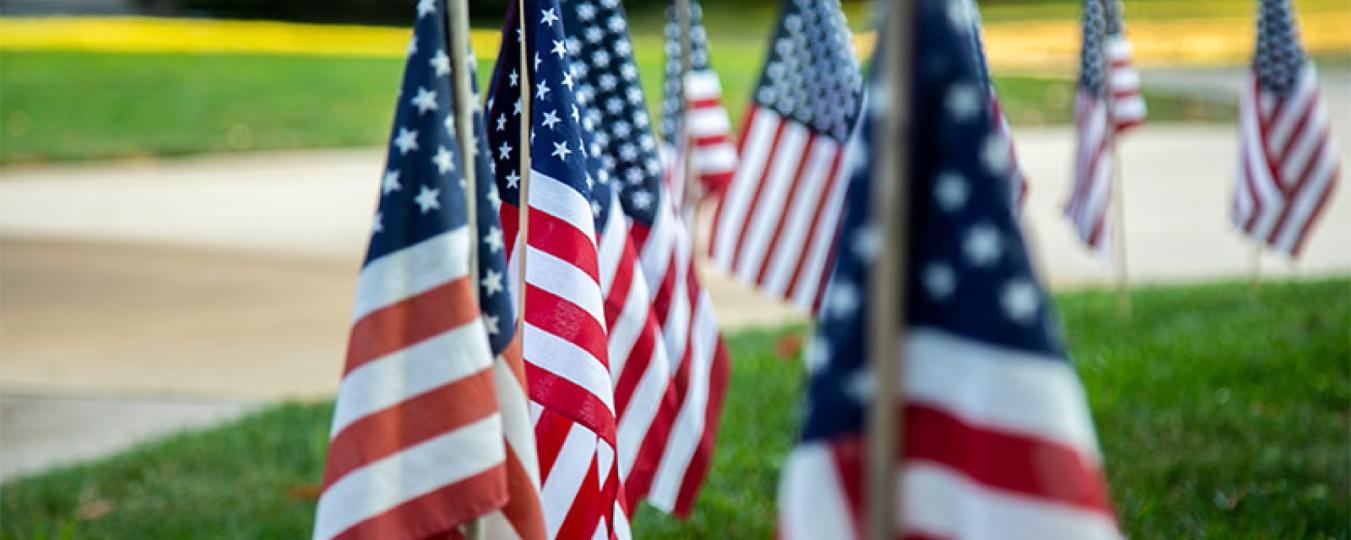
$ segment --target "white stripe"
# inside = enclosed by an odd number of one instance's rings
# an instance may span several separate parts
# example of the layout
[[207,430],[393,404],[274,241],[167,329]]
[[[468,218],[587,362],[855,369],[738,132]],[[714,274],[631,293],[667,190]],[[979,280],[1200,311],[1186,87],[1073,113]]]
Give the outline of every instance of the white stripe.
[[724,270],[731,270],[731,264],[738,239],[756,187],[759,183],[774,133],[780,121],[779,117],[769,109],[756,108],[754,120],[747,130],[743,155],[733,179],[719,209],[719,228],[713,232],[714,240],[713,260]]
[[974,424],[996,427],[1001,431],[1023,434],[1064,444],[1095,460],[1099,455],[1095,433],[1083,389],[1071,365],[1062,359],[987,345],[928,327],[915,327],[909,333],[906,354],[908,361],[904,381],[905,394],[914,402],[927,404],[952,413]]
[[1329,120],[1326,108],[1320,100],[1313,107],[1309,112],[1310,116],[1303,129],[1295,135],[1296,137],[1285,160],[1281,165],[1282,184],[1292,187],[1299,179],[1300,174],[1314,157],[1314,153],[1326,140],[1323,135],[1327,132]]
[[1113,165],[1113,155],[1109,152],[1103,152],[1098,159],[1095,167],[1090,173],[1089,180],[1089,188],[1080,211],[1077,224],[1080,237],[1086,242],[1090,240],[1094,228],[1100,219],[1104,225],[1099,237],[1100,242],[1111,237],[1106,230],[1113,225],[1111,217],[1108,213],[1111,202],[1112,193],[1110,177]]
[[597,256],[599,265],[599,281],[601,289],[607,297],[612,286],[628,237],[623,214],[616,191],[611,190],[611,209],[598,240]]
[[1275,178],[1271,176],[1267,156],[1259,126],[1255,99],[1240,100],[1240,113],[1238,122],[1241,151],[1249,157],[1249,168],[1256,191],[1256,195],[1261,205],[1261,209],[1250,231],[1252,237],[1264,240],[1279,217],[1283,196]]
[[785,126],[775,158],[768,172],[760,199],[753,202],[753,212],[749,218],[750,224],[742,251],[740,265],[735,269],[738,276],[744,283],[754,283],[780,215],[784,211],[783,204],[799,166],[807,156],[803,152],[811,134],[804,126],[795,122],[790,122]]
[[598,437],[579,424],[573,423],[568,433],[541,491],[542,507],[548,538],[557,538],[558,531],[567,515],[589,469],[597,448]]
[[737,161],[735,147],[728,142],[715,145],[697,148],[694,158],[696,169],[702,174],[732,171]]
[[1311,174],[1309,183],[1295,194],[1285,226],[1276,240],[1275,247],[1287,253],[1293,254],[1301,232],[1309,220],[1314,218],[1314,212],[1319,201],[1327,191],[1331,189],[1336,177],[1336,158],[1332,155],[1334,151],[1330,140],[1324,142],[1325,147],[1320,160]]
[[841,147],[835,140],[823,136],[817,138],[814,146],[792,207],[787,209],[788,213],[776,252],[768,255],[772,258],[762,289],[781,297],[787,289],[794,270],[805,255],[803,247],[811,222],[811,217],[820,201],[820,193],[831,177],[831,167]]
[[335,406],[330,438],[335,436],[352,423],[366,416],[438,387],[460,380],[490,367],[492,358],[485,328],[480,319],[476,318],[470,322],[438,335],[363,364],[350,372],[341,381]]
[[661,344],[657,343],[652,349],[647,369],[642,375],[618,423],[617,430],[617,440],[621,474],[626,480],[630,473],[640,448],[645,439],[657,413],[663,404],[666,391],[671,381],[671,375],[669,361]]
[[521,382],[505,361],[500,358],[493,365],[493,377],[499,409],[502,418],[505,439],[527,474],[536,494],[540,485],[538,460],[533,429],[533,423],[528,407],[528,398]]
[[315,540],[331,538],[354,525],[384,512],[408,500],[475,475],[500,464],[504,458],[500,418],[495,414],[458,429],[422,442],[357,469],[341,478],[324,491],[319,500],[314,535]]
[[1140,87],[1140,76],[1139,72],[1131,67],[1111,69],[1109,86],[1112,92],[1138,91]]
[[721,97],[720,80],[716,72],[709,70],[691,70],[684,78],[684,90],[688,100],[700,100]]
[[502,512],[498,510],[485,515],[480,519],[480,525],[484,534],[484,538],[490,538],[496,540],[522,540],[515,529]]
[[[630,278],[630,283],[620,311],[609,330],[608,351],[612,379],[617,382],[626,365],[632,350],[646,326],[651,305],[649,296],[638,268],[634,268]],[[659,348],[659,344],[653,344]]]
[[[834,251],[837,241],[838,227],[844,208],[844,199],[848,190],[850,167],[844,165],[837,173],[837,178],[828,194],[822,214],[810,246],[806,246],[808,252],[803,271],[799,278],[797,293],[792,299],[793,303],[802,309],[810,311],[815,303],[819,289],[822,285],[822,276],[832,271],[828,266],[830,252]],[[854,140],[861,142],[852,144],[859,156],[865,155],[861,137]],[[849,163],[852,158],[846,149],[845,163]]]
[[827,442],[813,441],[796,446],[785,461],[779,489],[779,530],[785,540],[811,540],[831,538],[853,538],[853,525],[845,487],[840,481],[839,471]]
[[527,284],[559,297],[587,312],[602,328],[606,327],[603,303],[598,286],[591,276],[573,264],[529,245],[527,251],[526,280]]
[[463,226],[427,239],[404,249],[390,253],[372,261],[364,267],[358,279],[356,297],[351,321],[356,322],[372,312],[461,277],[468,275],[468,228]]
[[730,120],[726,111],[721,108],[693,108],[688,112],[689,124],[689,132],[691,137],[700,137],[726,134],[731,131]]
[[[1305,68],[1301,70],[1300,77],[1293,93],[1294,98],[1283,103],[1281,116],[1274,118],[1268,132],[1268,143],[1271,148],[1280,148],[1284,147],[1289,137],[1294,135],[1293,131],[1311,101],[1317,97],[1317,89],[1314,71],[1307,63]],[[1273,109],[1279,100],[1273,95],[1270,102]]]
[[1143,120],[1146,116],[1146,105],[1142,96],[1138,94],[1120,98],[1114,98],[1112,111],[1117,124],[1135,123]]
[[646,281],[648,290],[651,294],[655,295],[670,266],[673,246],[673,236],[670,230],[679,224],[673,223],[674,216],[671,211],[666,197],[661,197],[659,209],[656,213],[639,255],[642,274]]
[[691,460],[703,436],[708,404],[711,366],[719,337],[716,318],[712,311],[707,293],[701,292],[692,327],[690,362],[686,394],[674,421],[667,447],[662,455],[648,500],[653,506],[668,512],[673,510]]
[[[690,269],[690,251],[688,239],[682,227],[673,227],[672,233],[674,244],[672,251],[672,264],[667,271],[672,272],[674,277],[668,312],[664,318],[663,336],[668,356],[672,364],[672,372],[678,371],[684,359],[690,320],[690,312],[691,308],[688,291],[688,273]],[[656,292],[651,291],[655,298]]]
[[603,362],[575,344],[528,323],[521,326],[523,330],[522,343],[525,360],[541,369],[571,382],[596,397],[613,414],[613,392],[608,371]]
[[1027,496],[988,489],[973,483],[954,471],[924,462],[911,462],[900,475],[902,511],[896,513],[908,533],[919,533],[937,537],[976,540],[993,539],[1012,540],[1074,539],[1079,540],[1118,539],[1122,537],[1112,517],[1106,514],[1043,501]]
[[539,171],[532,169],[531,183],[529,187],[530,207],[545,212],[570,224],[595,242],[595,226],[589,199],[574,188]]

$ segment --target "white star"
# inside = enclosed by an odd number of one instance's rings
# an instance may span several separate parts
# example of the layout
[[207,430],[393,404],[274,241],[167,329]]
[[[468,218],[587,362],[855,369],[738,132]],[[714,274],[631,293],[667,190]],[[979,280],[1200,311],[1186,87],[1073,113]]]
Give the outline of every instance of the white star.
[[513,116],[519,116],[522,110],[522,101],[518,98],[515,102],[513,108]]
[[441,146],[431,160],[433,162],[441,174],[445,174],[454,169],[452,158],[452,155],[447,148]]
[[537,71],[542,61],[539,56],[538,52],[535,52],[533,59],[533,68]]
[[544,100],[547,95],[551,90],[544,81],[540,81],[536,86],[536,99]]
[[830,288],[827,300],[829,304],[829,310],[832,315],[836,317],[843,317],[855,311],[858,307],[860,301],[857,287],[848,281],[842,280],[833,284]]
[[829,364],[830,360],[830,349],[822,339],[816,338],[809,343],[805,351],[804,358],[804,362],[808,372],[814,374],[819,372]]
[[398,191],[401,187],[399,180],[400,172],[396,169],[390,169],[385,174],[382,181],[382,193],[387,194],[394,191]]
[[560,60],[565,56],[566,52],[566,47],[564,42],[557,40],[552,40],[553,48],[549,51],[557,55]]
[[515,170],[511,170],[505,178],[507,182],[507,188],[512,189],[518,188],[520,178],[517,174]]
[[506,160],[510,158],[513,148],[504,140],[498,149],[499,160]]
[[876,388],[872,375],[868,370],[860,369],[849,375],[844,384],[844,389],[847,394],[858,403],[867,403],[871,400]]
[[429,64],[433,67],[435,74],[439,76],[448,74],[450,70],[450,59],[443,50],[438,49],[435,55],[429,60]]
[[421,213],[426,213],[434,209],[439,209],[439,189],[431,189],[424,185],[420,187],[419,193],[415,198],[415,203],[419,206]]
[[503,131],[505,128],[506,119],[505,114],[500,114],[496,121],[496,125],[495,130],[498,131]]
[[855,255],[865,262],[870,262],[874,260],[881,247],[881,238],[874,226],[870,225],[868,226],[859,228],[852,240],[851,247]]
[[495,211],[496,210],[500,209],[501,204],[501,200],[498,191],[495,189],[490,189],[488,192],[487,198],[490,203],[493,207]]
[[586,21],[592,20],[595,16],[596,10],[595,6],[589,3],[582,3],[577,8],[577,12],[580,19]]
[[934,195],[941,209],[949,213],[959,210],[967,200],[969,192],[969,188],[965,180],[959,174],[949,171],[941,172],[935,183]]
[[970,121],[980,110],[984,97],[976,85],[969,83],[957,83],[949,90],[944,103],[948,113],[955,121]]
[[495,253],[503,249],[504,245],[504,240],[502,231],[498,227],[494,226],[489,229],[488,233],[484,236],[483,241],[489,248],[491,252]]
[[567,146],[566,143],[560,143],[554,142],[554,149],[551,155],[557,157],[562,161],[566,161],[567,156],[572,152]]
[[1003,177],[1008,174],[1010,158],[1009,145],[1006,139],[998,133],[991,133],[984,141],[981,151],[982,162],[990,173],[996,176]]
[[487,330],[490,335],[496,335],[500,332],[499,325],[499,317],[497,316],[484,314],[483,317],[484,324]]
[[418,18],[436,12],[436,0],[419,0],[417,7]]
[[393,143],[399,150],[401,156],[410,151],[414,151],[419,149],[417,141],[418,130],[410,130],[400,127],[399,132]]
[[1008,317],[1014,321],[1023,324],[1029,324],[1035,321],[1041,301],[1037,288],[1027,280],[1019,278],[1015,278],[1004,285],[1000,297],[1001,306]]
[[632,204],[640,210],[646,210],[651,206],[653,197],[652,194],[644,190],[636,190],[630,197]]
[[575,82],[571,73],[568,73],[563,76],[562,84],[568,88],[569,90],[573,90]]
[[443,123],[447,130],[448,134],[452,137],[456,136],[455,119],[452,115],[447,115],[443,122]]
[[418,51],[417,40],[417,36],[415,33],[410,39],[407,48],[407,56],[411,56],[415,55]]
[[383,231],[382,218],[382,212],[377,211],[374,217],[374,221],[372,227],[372,234],[376,234]]
[[485,274],[481,280],[481,286],[486,295],[491,296],[504,290],[502,274],[490,268]]
[[518,84],[519,75],[514,68],[508,75],[509,79],[509,87],[516,87]]
[[435,92],[419,86],[416,96],[411,99],[411,104],[418,109],[419,114],[425,113],[431,110],[436,110],[438,107]]
[[997,230],[989,224],[978,224],[968,230],[963,241],[962,250],[970,263],[978,267],[988,267],[994,264],[1000,258],[1003,248],[1001,239]]
[[545,112],[544,117],[542,124],[550,129],[554,129],[554,125],[562,121],[557,115],[556,111],[551,111]]
[[558,16],[555,14],[554,9],[551,8],[546,10],[542,10],[542,22],[550,26],[558,20]]
[[955,289],[956,283],[956,276],[952,268],[946,264],[940,263],[929,263],[924,269],[921,277],[924,287],[934,301],[942,301],[947,299]]

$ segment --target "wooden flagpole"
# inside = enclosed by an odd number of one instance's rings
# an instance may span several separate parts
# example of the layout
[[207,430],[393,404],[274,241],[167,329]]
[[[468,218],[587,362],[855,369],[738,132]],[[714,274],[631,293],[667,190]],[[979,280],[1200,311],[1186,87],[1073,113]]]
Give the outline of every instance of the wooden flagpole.
[[1262,260],[1261,258],[1263,249],[1261,242],[1254,239],[1254,244],[1251,253],[1252,274],[1251,275],[1251,287],[1254,294],[1260,291],[1261,282]]
[[[447,0],[446,19],[446,37],[450,59],[454,108],[452,112],[461,161],[461,173],[464,178],[467,227],[470,234],[469,249],[469,272],[475,304],[479,304],[478,267],[477,184],[475,154],[477,143],[473,126],[473,118],[476,99],[472,91],[470,58],[468,12],[467,0]],[[463,536],[469,540],[484,540],[485,534],[481,518],[476,518],[465,523],[462,529]]]
[[910,170],[910,97],[914,39],[914,3],[908,0],[889,3],[882,51],[887,62],[882,95],[874,96],[874,106],[881,106],[884,111],[872,151],[879,164],[873,178],[872,222],[881,245],[870,275],[867,351],[874,385],[869,407],[866,473],[867,499],[866,533],[871,540],[894,540],[902,520],[899,465],[904,436],[903,417],[900,413],[905,361],[904,335]]
[[519,73],[521,112],[519,123],[519,173],[520,179],[519,224],[516,245],[520,247],[518,302],[517,316],[523,325],[525,314],[525,290],[527,253],[529,222],[529,189],[531,176],[530,167],[531,90],[530,75],[531,66],[527,43],[526,5],[525,0],[518,0]]
[[688,97],[688,76],[692,69],[692,26],[689,0],[675,0],[680,40],[680,109],[682,116],[679,120],[678,142],[680,146],[678,170],[681,176],[683,207],[689,219],[688,225],[691,242],[691,255],[697,261],[702,251],[699,240],[699,198],[696,174],[692,172],[695,144],[690,127],[691,103]]
[[[1131,314],[1131,304],[1125,228],[1124,194],[1115,116],[1111,86],[1111,62],[1104,57],[1102,83],[1105,87],[1104,106],[1107,118],[1106,127],[1112,166],[1110,181],[1112,228],[1113,259],[1116,281],[1119,313],[1124,318],[1129,318]],[[1100,0],[1105,14],[1110,13],[1113,8],[1109,3],[1116,0]],[[1104,34],[1103,47],[1107,46]]]

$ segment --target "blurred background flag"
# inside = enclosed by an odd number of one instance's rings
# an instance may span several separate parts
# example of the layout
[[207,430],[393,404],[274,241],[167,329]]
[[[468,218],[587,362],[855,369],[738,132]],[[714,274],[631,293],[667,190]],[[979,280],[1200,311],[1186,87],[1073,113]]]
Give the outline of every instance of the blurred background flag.
[[[1011,165],[989,108],[979,107],[971,114],[945,107],[954,94],[981,82],[968,34],[974,26],[950,15],[947,0],[917,0],[914,64],[910,103],[894,104],[912,110],[908,200],[909,237],[896,246],[883,244],[870,217],[872,160],[865,155],[851,161],[853,172],[835,266],[814,339],[805,352],[810,380],[801,440],[788,457],[781,480],[779,531],[788,539],[857,538],[862,536],[865,410],[876,386],[865,361],[869,303],[881,300],[868,290],[870,267],[882,250],[905,249],[907,270],[902,391],[904,436],[899,465],[901,536],[912,538],[1119,538],[1084,392],[1065,354],[1051,300],[1038,283],[1002,183]],[[873,98],[861,148],[869,148],[886,100]],[[869,92],[878,97],[891,89],[875,85]]]
[[1100,253],[1107,253],[1112,227],[1116,226],[1109,217],[1114,195],[1111,180],[1116,155],[1113,142],[1116,135],[1144,122],[1146,109],[1140,90],[1140,76],[1132,64],[1131,47],[1124,34],[1120,0],[1085,0],[1083,15],[1083,32],[1079,83],[1076,97],[1074,117],[1078,134],[1072,191],[1066,206],[1065,215],[1072,223],[1080,239]]
[[[632,126],[639,123],[637,115],[647,117],[640,94],[629,94],[628,89],[637,87],[637,70],[632,61],[633,47],[623,26],[625,19],[622,7],[616,2],[568,1],[561,4],[578,100],[584,107],[582,128],[591,141],[589,160],[595,181],[591,206],[597,222],[600,277],[608,325],[611,373],[614,378],[619,470],[624,489],[625,508],[632,512],[651,486],[677,411],[671,365],[643,270],[618,196],[622,186],[616,185],[610,172],[618,169],[620,156],[608,152],[612,148],[624,148],[623,154],[636,156],[640,147],[650,150],[657,144],[649,130],[633,137]],[[601,108],[608,105],[616,110],[609,125]],[[605,96],[604,103],[597,102],[598,91]],[[620,121],[627,127],[617,128]]]
[[415,538],[454,533],[456,526],[507,503],[508,489],[504,435],[494,383],[494,349],[488,338],[500,329],[494,313],[480,314],[470,269],[472,230],[467,219],[459,143],[454,138],[455,109],[450,83],[445,4],[434,0],[419,1],[380,196],[365,263],[359,278],[345,369],[335,405],[323,489],[318,505],[313,538]]
[[1260,0],[1257,43],[1250,81],[1241,94],[1238,119],[1240,148],[1232,212],[1233,221],[1242,231],[1256,241],[1292,256],[1298,255],[1313,224],[1319,217],[1338,180],[1340,165],[1338,156],[1331,140],[1328,111],[1320,96],[1315,69],[1299,41],[1293,8],[1288,0]]
[[[691,235],[687,223],[676,210],[680,194],[662,181],[663,170],[641,86],[624,15],[618,1],[569,1],[568,22],[566,29],[578,52],[575,72],[580,94],[590,106],[602,177],[611,183],[606,187],[618,192],[622,209],[630,236],[668,361],[673,404],[665,404],[654,412],[628,408],[651,405],[651,400],[627,405],[620,424],[634,423],[635,434],[649,423],[634,463],[642,464],[650,452],[656,457],[656,469],[649,475],[636,468],[629,472],[635,483],[626,494],[633,502],[645,497],[654,507],[683,516],[688,515],[710,466],[729,370],[727,353],[710,298],[702,288],[694,270]],[[626,394],[628,381],[641,375],[626,365],[619,375],[617,394]],[[602,248],[613,248],[603,236]],[[656,414],[649,422],[643,415]]]
[[[510,255],[513,278],[524,264],[524,284],[514,292],[523,301],[522,344],[540,469],[542,506],[548,538],[629,537],[627,520],[618,507],[620,484],[616,456],[616,420],[604,300],[601,288],[591,191],[595,180],[588,169],[588,149],[581,126],[582,112],[577,99],[557,0],[526,0],[521,13],[513,2],[505,18],[502,43],[488,101],[489,136],[501,199],[500,213],[504,228],[502,249]],[[529,149],[520,149],[522,116],[528,115]],[[523,26],[527,65],[522,66],[520,32]],[[521,210],[529,211],[523,232],[519,220]],[[521,157],[528,157],[529,171],[523,171]],[[529,202],[522,208],[523,189]]]
[[[976,62],[984,82],[988,89],[988,99],[999,134],[1007,141],[1010,163],[1008,180],[1011,200],[1016,213],[1020,212],[1026,201],[1028,193],[1027,179],[1017,159],[1010,126],[997,96],[984,50],[980,14],[975,0],[959,0],[952,8],[958,17],[969,19],[975,28],[970,33],[972,48],[976,55]],[[975,95],[968,91],[954,93],[952,102],[945,105],[958,110],[969,110],[976,99]]]
[[846,183],[843,164],[848,140],[861,99],[861,76],[847,23],[838,0],[784,0],[766,63],[755,91],[740,139],[741,160],[733,180],[724,193],[712,223],[710,253],[713,263],[771,296],[785,298],[801,308],[814,311],[828,275]]
[[[706,193],[720,193],[731,180],[737,165],[737,151],[731,142],[733,130],[728,113],[722,102],[722,90],[720,78],[710,65],[708,36],[703,23],[703,10],[698,0],[688,0],[689,19],[690,71],[683,76],[681,27],[677,1],[668,2],[664,30],[665,76],[662,112],[663,156],[666,161],[669,189],[679,197],[674,203],[678,211],[683,209],[685,195],[689,189],[684,183],[692,176],[699,181],[699,189]],[[693,169],[693,175],[684,171],[687,164]]]

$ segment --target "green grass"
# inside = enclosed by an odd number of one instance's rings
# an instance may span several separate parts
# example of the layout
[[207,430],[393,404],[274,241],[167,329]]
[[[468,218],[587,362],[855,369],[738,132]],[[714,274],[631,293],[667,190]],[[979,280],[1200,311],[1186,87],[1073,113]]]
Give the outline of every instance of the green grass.
[[[1112,294],[1092,291],[1058,296],[1077,366],[1086,386],[1107,460],[1107,473],[1125,531],[1139,538],[1348,538],[1351,445],[1348,441],[1348,407],[1351,403],[1351,278],[1310,282],[1266,283],[1256,294],[1244,283],[1142,289],[1134,292],[1134,318],[1121,320]],[[313,514],[312,488],[321,476],[330,404],[285,404],[222,427],[172,436],[97,462],[57,470],[0,485],[0,538],[297,538],[307,536]],[[779,356],[780,338],[801,328],[737,333],[728,337],[734,369],[713,469],[691,519],[683,523],[644,506],[633,523],[638,538],[767,538],[772,537],[778,469],[793,440],[801,371],[796,360]]]

